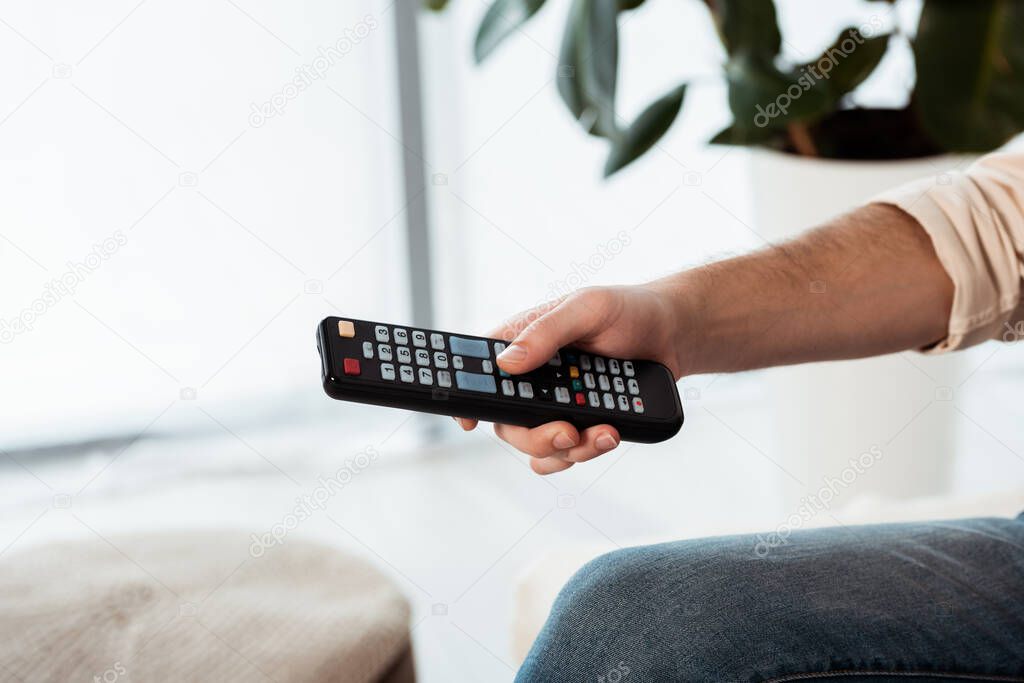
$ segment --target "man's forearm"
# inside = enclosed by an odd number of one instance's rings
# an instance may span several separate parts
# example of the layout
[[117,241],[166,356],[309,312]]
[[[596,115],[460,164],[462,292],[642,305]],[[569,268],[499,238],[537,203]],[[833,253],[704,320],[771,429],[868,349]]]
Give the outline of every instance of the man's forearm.
[[890,205],[868,205],[792,240],[751,254],[715,263],[652,283],[657,288],[667,291],[679,307],[681,364],[686,374],[740,370],[813,361],[855,358],[926,346],[945,337],[953,296],[953,284],[936,256],[929,237],[911,216]]

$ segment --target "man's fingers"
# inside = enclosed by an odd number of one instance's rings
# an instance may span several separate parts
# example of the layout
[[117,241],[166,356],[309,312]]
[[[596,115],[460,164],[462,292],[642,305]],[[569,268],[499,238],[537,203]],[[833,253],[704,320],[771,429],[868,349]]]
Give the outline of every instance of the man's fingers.
[[494,429],[497,436],[519,450],[536,458],[548,458],[552,456],[563,455],[580,443],[580,435],[574,426],[567,422],[561,421],[546,424],[532,429],[528,428],[495,423]]
[[477,420],[467,418],[453,417],[457,424],[465,431],[472,431],[477,426],[478,422]]
[[584,462],[614,449],[619,445],[621,439],[616,429],[609,425],[601,425],[589,428],[582,433],[579,444],[567,452],[566,459],[572,462]]
[[539,367],[549,360],[558,349],[590,334],[605,316],[606,300],[605,294],[599,290],[583,290],[568,297],[525,326],[497,358],[498,365],[504,370],[513,374],[520,374]]
[[574,463],[560,458],[552,457],[547,458],[530,458],[530,466],[534,472],[540,475],[547,475],[562,471],[571,467]]

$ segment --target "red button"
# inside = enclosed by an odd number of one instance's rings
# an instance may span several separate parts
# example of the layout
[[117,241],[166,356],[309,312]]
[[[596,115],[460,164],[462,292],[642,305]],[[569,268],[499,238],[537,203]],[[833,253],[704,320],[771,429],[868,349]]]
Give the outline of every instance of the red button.
[[577,392],[575,395],[575,401],[577,405],[581,406],[585,405],[585,398],[583,392]]
[[345,358],[343,362],[344,375],[360,375],[361,371],[359,359],[354,358]]

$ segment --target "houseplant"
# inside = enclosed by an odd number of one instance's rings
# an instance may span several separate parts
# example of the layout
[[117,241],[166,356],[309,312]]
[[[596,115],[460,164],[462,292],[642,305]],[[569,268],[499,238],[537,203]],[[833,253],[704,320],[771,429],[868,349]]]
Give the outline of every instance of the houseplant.
[[[924,0],[916,27],[886,26],[871,15],[886,13],[896,1],[878,1],[862,25],[845,28],[817,58],[803,63],[785,62],[780,52],[782,41],[773,0],[706,0],[707,9],[724,47],[723,72],[734,122],[712,138],[714,143],[750,146],[756,228],[767,241],[779,240],[866,201],[880,191],[929,175],[941,185],[948,169],[964,165],[973,155],[995,149],[1024,128],[1024,4],[1005,0]],[[926,358],[909,355],[781,368],[769,372],[769,401],[778,441],[772,455],[804,484],[788,488],[790,506],[845,470],[850,459],[879,446],[883,465],[857,485],[857,491],[889,495],[918,495],[941,492],[947,485],[954,455],[954,425],[961,419],[952,408],[956,388],[969,374],[961,357]],[[609,141],[604,176],[612,175],[647,152],[667,131],[685,102],[687,84],[681,83],[657,99],[631,122],[622,121],[615,108],[619,50],[618,19],[623,12],[656,10],[656,3],[631,0],[494,0],[485,12],[474,42],[474,58],[482,62],[543,7],[569,9],[555,76],[561,99],[585,132]],[[916,79],[901,108],[856,107],[850,95],[900,42],[911,45]],[[810,277],[807,296],[829,295],[828,283]],[[434,9],[443,8],[447,0],[427,0]]]

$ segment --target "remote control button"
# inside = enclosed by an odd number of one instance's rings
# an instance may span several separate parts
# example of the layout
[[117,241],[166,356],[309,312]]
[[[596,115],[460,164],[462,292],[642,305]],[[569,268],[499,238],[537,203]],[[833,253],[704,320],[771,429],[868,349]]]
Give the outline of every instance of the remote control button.
[[448,357],[444,352],[436,351],[433,356],[434,360],[434,364],[437,368],[442,369],[448,368]]
[[622,365],[623,373],[628,377],[635,377],[635,370],[633,362],[626,360],[628,361],[623,361]]
[[392,350],[390,346],[386,344],[378,344],[378,357],[383,361],[391,361],[393,357],[392,354]]
[[412,361],[412,355],[410,349],[406,346],[398,346],[397,349],[397,358],[400,363],[410,364]]
[[539,384],[536,389],[536,395],[539,400],[546,401],[551,401],[553,398],[553,391],[551,386],[546,384]]
[[630,403],[626,396],[622,395],[618,395],[617,399],[618,405],[619,410],[628,412],[630,408]]
[[506,379],[501,382],[502,393],[506,396],[515,396],[515,389],[514,384],[510,379]]
[[502,342],[494,342],[493,347],[495,356],[499,355],[506,349],[506,344]]
[[444,350],[445,348],[444,338],[442,334],[438,333],[432,333],[430,336],[431,347],[436,350]]
[[644,411],[644,407],[643,400],[639,397],[634,397],[632,401],[633,409],[635,413],[642,414]]
[[586,401],[584,394],[581,392],[577,392],[575,395],[575,401],[577,405],[581,406],[585,405]]
[[601,357],[594,357],[594,368],[597,373],[606,373],[606,367],[604,359]]
[[402,328],[394,328],[394,339],[397,344],[408,345],[408,333],[406,329]]
[[596,386],[596,381],[594,375],[588,372],[584,374],[584,382],[585,386],[589,389],[594,389]]
[[600,406],[600,401],[599,394],[595,391],[589,391],[587,397],[588,395],[588,401],[590,406],[596,408]]
[[428,368],[420,368],[418,372],[418,377],[420,384],[429,385],[433,385],[433,380],[432,371]]
[[571,384],[573,391],[582,391],[583,387],[582,382],[578,379],[574,379]]
[[450,372],[442,370],[437,371],[437,378],[438,386],[445,388],[450,388],[452,385]]
[[555,400],[559,403],[570,403],[570,394],[568,389],[564,387],[555,387]]
[[574,365],[569,367],[569,376],[574,379],[580,376],[579,368]]
[[577,364],[578,360],[576,354],[571,352],[567,352],[565,357],[567,362],[571,365]]
[[636,379],[631,378],[627,382],[629,393],[633,395],[639,395],[639,387],[638,383]]
[[556,367],[562,366],[562,360],[559,352],[556,352],[552,358],[548,362],[549,365]]
[[375,328],[375,337],[378,342],[389,342],[389,332],[387,327],[382,325],[376,325]]
[[427,342],[426,333],[415,329],[412,333],[412,339],[414,346],[419,347],[425,347]]
[[614,409],[614,400],[613,396],[609,393],[604,393],[602,396],[603,404],[604,408],[609,409],[609,410]]
[[349,375],[358,376],[361,372],[360,363],[358,359],[354,358],[344,358],[343,365],[344,374]]
[[464,365],[463,357],[456,355],[452,359],[452,364],[454,368],[458,370],[463,369]]
[[625,383],[622,377],[617,376],[613,378],[613,386],[615,391],[620,394],[626,392]]
[[407,365],[402,365],[399,369],[400,378],[403,382],[410,383],[414,382],[414,372],[412,367]]
[[351,338],[355,336],[355,330],[353,321],[343,320],[338,321],[338,328],[339,336],[343,338]]
[[609,378],[605,375],[600,375],[598,378],[599,386],[602,391],[610,391],[610,383]]
[[613,375],[620,375],[620,365],[618,360],[614,359],[609,359],[608,364],[609,372]]
[[507,372],[499,368],[499,375],[504,378],[507,378],[511,376],[510,373]]
[[456,383],[459,389],[487,393],[497,393],[495,379],[490,375],[460,371],[456,371]]
[[424,366],[428,366],[430,362],[430,356],[429,352],[425,349],[416,349],[415,354],[415,358],[417,365]]
[[591,359],[589,355],[584,354],[580,356],[580,366],[584,372],[590,371],[592,367]]
[[531,399],[535,396],[534,395],[533,388],[530,382],[522,381],[518,383],[519,396],[522,398]]
[[450,349],[453,354],[485,359],[490,357],[488,344],[485,340],[469,339],[455,336],[451,336],[449,340]]
[[395,381],[395,369],[393,365],[389,363],[382,363],[380,367],[381,376],[383,380],[390,381]]
[[368,359],[372,359],[374,355],[373,343],[369,341],[365,341],[362,345],[363,354],[364,358]]
[[483,360],[481,363],[481,368],[484,373],[493,373],[493,363],[489,360]]

